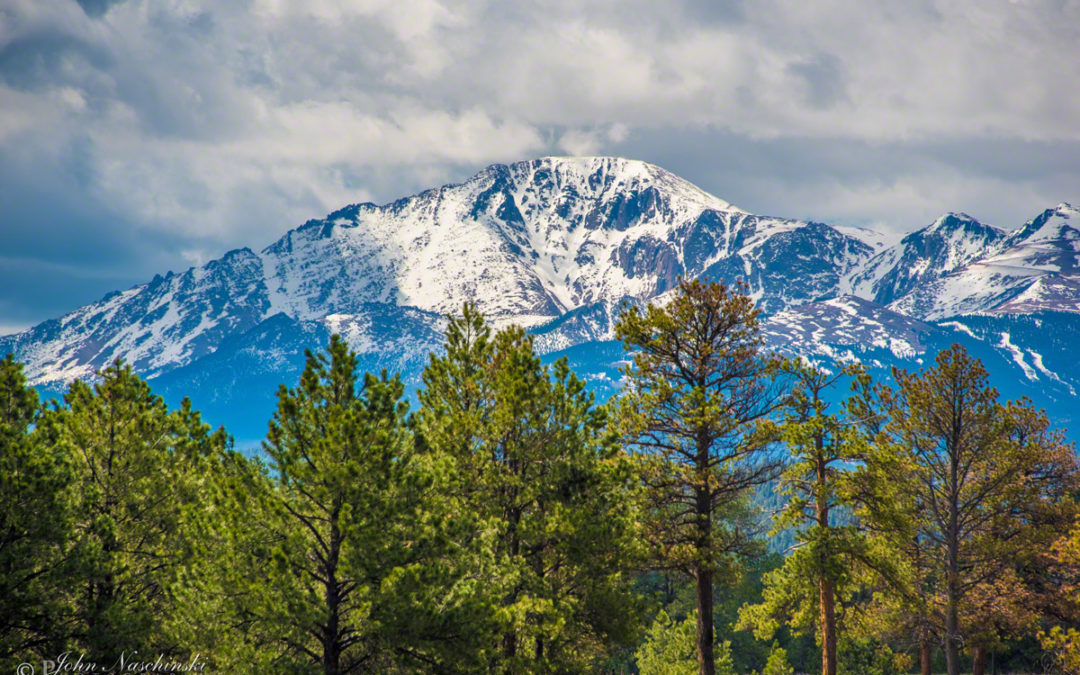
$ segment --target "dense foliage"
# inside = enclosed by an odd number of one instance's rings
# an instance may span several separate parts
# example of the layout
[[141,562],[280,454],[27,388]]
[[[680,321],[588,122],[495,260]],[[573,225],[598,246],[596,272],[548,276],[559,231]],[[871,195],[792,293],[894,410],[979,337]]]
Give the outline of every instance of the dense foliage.
[[309,353],[300,381],[283,385],[260,453],[236,453],[224,428],[212,431],[186,401],[172,411],[129,366],[117,361],[90,382],[73,382],[61,402],[41,403],[11,355],[0,361],[0,669],[14,672],[23,663],[54,670],[176,670],[249,673],[795,673],[985,672],[989,660],[1032,671],[1045,666],[1074,674],[1080,666],[1080,481],[1075,450],[1028,400],[1001,402],[981,364],[954,345],[920,373],[894,372],[891,383],[874,382],[854,363],[832,373],[819,365],[782,359],[763,350],[751,299],[719,284],[681,283],[666,305],[625,311],[616,328],[629,354],[622,394],[599,405],[564,360],[545,366],[522,328],[491,329],[471,306],[449,321],[444,349],[431,357],[413,408],[397,375],[358,373],[356,355],[335,335],[323,353]]

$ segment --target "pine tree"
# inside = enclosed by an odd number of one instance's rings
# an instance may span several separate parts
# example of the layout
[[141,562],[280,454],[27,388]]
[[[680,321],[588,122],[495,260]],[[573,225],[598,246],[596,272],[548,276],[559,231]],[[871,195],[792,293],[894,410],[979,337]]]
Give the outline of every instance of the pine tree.
[[176,609],[172,592],[192,553],[195,534],[189,527],[189,513],[199,508],[203,475],[199,472],[200,458],[221,448],[226,440],[224,432],[211,433],[186,402],[172,413],[130,366],[118,362],[98,373],[100,382],[92,386],[80,381],[73,382],[65,398],[67,408],[52,408],[40,420],[44,444],[60,448],[70,458],[75,474],[74,537],[68,554],[78,567],[70,572],[71,595],[75,606],[73,637],[88,660],[105,668],[114,665],[123,654],[130,659],[135,652],[182,658],[188,654],[187,646],[177,643],[174,636],[162,626]]
[[625,436],[639,448],[653,513],[651,538],[663,566],[688,573],[696,582],[698,627],[697,642],[700,673],[714,673],[713,589],[716,572],[745,541],[745,530],[727,517],[739,512],[739,502],[751,488],[777,477],[783,460],[767,419],[783,399],[774,379],[779,363],[763,353],[757,318],[751,299],[724,286],[696,281],[681,283],[667,306],[650,305],[645,311],[630,307],[618,320],[615,334],[633,354],[633,365],[625,370],[630,385],[620,400],[620,417]]
[[[696,637],[697,617],[692,613],[681,621],[674,621],[661,609],[646,635],[645,640],[636,653],[636,663],[640,675],[692,675],[698,672]],[[725,641],[716,644],[714,663],[715,672],[719,675],[735,675],[730,642]]]
[[187,530],[196,534],[188,537],[190,555],[171,591],[174,600],[174,610],[165,617],[164,630],[175,637],[176,643],[187,646],[211,671],[277,673],[286,660],[277,627],[260,612],[268,598],[278,596],[274,581],[267,571],[274,547],[281,540],[273,504],[275,486],[259,455],[247,456],[226,445],[201,455],[200,503],[186,511]]
[[872,555],[863,534],[852,521],[849,491],[847,487],[848,467],[862,454],[863,440],[860,428],[842,416],[830,413],[826,394],[847,376],[859,376],[862,370],[853,367],[831,374],[812,366],[792,362],[787,367],[795,377],[795,386],[786,406],[781,433],[793,459],[779,480],[780,492],[789,496],[788,502],[775,519],[774,530],[797,529],[797,546],[785,560],[782,568],[766,575],[763,603],[743,607],[740,624],[754,629],[760,639],[770,639],[780,620],[796,628],[815,627],[822,649],[822,675],[836,675],[838,628],[836,603],[838,592],[852,585],[858,567]]
[[[1048,630],[1040,632],[1038,636],[1042,645],[1062,673],[1080,673],[1080,630],[1076,629],[1079,623],[1076,619],[1080,611],[1080,520],[1077,520],[1069,532],[1057,540],[1049,551],[1053,563],[1062,572],[1057,589],[1058,602],[1066,611],[1058,613],[1056,624]],[[1062,619],[1073,619],[1063,623]]]
[[1075,455],[1041,413],[1034,411],[1027,400],[999,404],[997,391],[989,385],[987,371],[958,344],[938,354],[935,365],[916,375],[895,369],[896,390],[880,387],[880,401],[887,421],[866,459],[867,483],[881,491],[868,494],[879,506],[866,512],[871,520],[888,511],[882,504],[901,505],[906,515],[894,508],[882,532],[891,529],[900,536],[900,550],[917,551],[922,560],[912,562],[912,568],[922,570],[903,591],[909,598],[921,595],[940,609],[948,675],[959,674],[961,644],[975,635],[972,625],[964,626],[965,609],[1008,568],[1009,562],[1039,541],[1039,511],[1049,504],[1065,504],[1077,480]]
[[71,465],[61,447],[46,443],[32,430],[39,422],[40,408],[37,393],[26,384],[21,365],[9,355],[0,361],[0,669],[14,671],[17,663],[53,657],[64,644],[64,623],[68,613],[62,592],[69,567],[66,543],[72,532],[73,520],[71,505]]
[[[876,591],[861,614],[860,633],[914,645],[918,652],[921,675],[931,675],[934,645],[941,642],[941,623],[936,602],[937,572],[933,555],[936,544],[920,534],[920,524],[927,515],[926,504],[919,493],[903,489],[914,481],[913,466],[905,457],[877,443],[884,435],[888,418],[882,398],[890,395],[889,386],[875,382],[863,371],[853,385],[854,394],[844,403],[848,418],[861,429],[864,440],[864,451],[849,484],[859,523],[865,532],[874,551],[876,560],[883,565],[873,582]],[[866,639],[848,640],[851,645],[862,644]]]
[[316,669],[327,674],[466,668],[474,659],[470,619],[480,598],[459,576],[453,541],[448,540],[451,514],[439,504],[438,468],[414,452],[400,377],[366,375],[359,384],[356,356],[337,334],[331,340],[327,354],[309,354],[298,388],[280,388],[278,405],[264,447],[278,485],[270,500],[279,537],[273,549],[266,602],[253,611],[286,648],[282,668]]
[[482,317],[468,304],[461,318],[452,318],[448,327],[446,356],[433,356],[425,371],[417,428],[429,453],[449,458],[454,474],[451,498],[460,504],[478,537],[489,531],[495,567],[487,572],[495,610],[490,629],[501,634],[499,651],[488,656],[489,667],[510,673],[545,672],[578,672],[597,667],[614,646],[628,643],[636,627],[637,607],[623,576],[636,559],[631,467],[605,431],[606,415],[562,359],[547,369],[533,351],[532,339],[518,327],[507,328],[492,336]]
[[794,670],[787,661],[787,655],[786,650],[774,644],[773,648],[768,657],[765,665],[762,671],[762,675],[794,675]]

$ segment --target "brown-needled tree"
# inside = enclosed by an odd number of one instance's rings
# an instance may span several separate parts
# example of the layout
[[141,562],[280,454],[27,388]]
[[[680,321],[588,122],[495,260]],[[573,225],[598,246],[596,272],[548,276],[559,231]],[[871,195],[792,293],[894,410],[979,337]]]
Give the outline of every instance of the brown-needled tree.
[[[1077,479],[1075,452],[1027,400],[1001,403],[980,361],[969,356],[959,344],[939,353],[933,366],[916,375],[895,369],[896,390],[879,387],[880,401],[887,421],[868,455],[864,470],[884,491],[877,500],[911,505],[905,526],[891,528],[905,538],[915,540],[926,557],[918,565],[925,571],[916,582],[937,609],[928,616],[940,615],[948,675],[959,675],[961,647],[972,646],[976,672],[985,662],[987,612],[977,611],[993,588],[1016,563],[1053,540],[1055,517],[1046,510],[1068,507]],[[977,612],[984,621],[973,623],[971,617]]]

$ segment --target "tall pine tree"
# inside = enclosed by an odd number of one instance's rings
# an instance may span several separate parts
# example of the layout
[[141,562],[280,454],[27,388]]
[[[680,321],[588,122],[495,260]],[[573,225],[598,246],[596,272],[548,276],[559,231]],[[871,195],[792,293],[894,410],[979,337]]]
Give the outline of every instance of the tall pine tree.
[[21,365],[9,355],[0,362],[0,668],[13,671],[18,663],[53,657],[62,650],[69,618],[64,590],[71,570],[67,543],[73,532],[72,477],[71,465],[63,447],[45,442],[32,428],[39,423],[40,408],[37,393],[26,384]]
[[476,667],[472,619],[483,597],[460,571],[450,514],[441,501],[437,466],[414,450],[400,378],[366,376],[359,382],[356,356],[338,335],[334,335],[327,354],[310,354],[297,388],[280,388],[278,405],[264,447],[278,484],[270,503],[277,535],[267,581],[273,588],[253,611],[269,635],[277,634],[285,649],[279,668],[317,671],[332,675],[355,672],[440,671]]
[[652,540],[661,552],[662,565],[688,573],[696,582],[698,628],[696,641],[701,675],[714,674],[713,590],[715,574],[746,537],[728,517],[749,490],[776,477],[782,465],[782,452],[768,418],[784,400],[774,378],[780,364],[763,352],[756,312],[749,297],[722,285],[696,280],[680,284],[667,306],[649,305],[644,311],[632,307],[617,320],[616,335],[632,355],[632,366],[625,369],[629,384],[620,401],[620,418],[626,437],[639,448],[645,463],[650,502],[655,515]]
[[176,610],[174,590],[192,552],[197,532],[191,528],[191,511],[201,509],[202,458],[221,449],[227,440],[222,430],[213,434],[185,400],[180,409],[170,412],[162,401],[128,365],[117,362],[97,374],[101,381],[92,386],[80,381],[73,382],[64,399],[68,406],[50,409],[41,419],[42,443],[59,448],[69,457],[75,474],[74,533],[68,554],[77,566],[69,573],[70,591],[74,607],[73,638],[88,660],[106,668],[136,653],[185,658],[190,654],[187,646],[178,643],[164,623]]
[[793,459],[779,480],[780,491],[788,496],[788,502],[775,518],[774,529],[792,528],[797,531],[798,544],[785,560],[783,567],[766,575],[763,603],[743,608],[740,623],[754,628],[761,639],[770,639],[781,621],[797,628],[814,628],[822,648],[821,675],[836,675],[838,633],[837,594],[853,585],[856,570],[872,555],[865,537],[853,522],[847,481],[851,464],[861,455],[864,445],[860,428],[841,415],[830,412],[829,393],[841,381],[862,372],[852,366],[838,373],[829,373],[807,364],[793,363],[787,366],[795,377],[795,385],[784,411],[782,437]]

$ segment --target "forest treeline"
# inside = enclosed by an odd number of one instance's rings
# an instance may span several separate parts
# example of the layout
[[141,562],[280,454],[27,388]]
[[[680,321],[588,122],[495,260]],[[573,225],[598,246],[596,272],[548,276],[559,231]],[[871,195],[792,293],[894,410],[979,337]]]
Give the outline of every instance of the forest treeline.
[[833,371],[764,351],[755,308],[741,289],[693,280],[680,285],[667,305],[625,309],[615,328],[628,353],[621,394],[600,405],[563,360],[543,365],[527,332],[514,326],[494,332],[471,306],[449,322],[444,350],[431,356],[413,407],[398,376],[358,373],[357,358],[337,335],[322,353],[309,353],[300,381],[281,386],[261,453],[237,453],[225,429],[211,430],[187,401],[172,411],[130,367],[117,361],[92,383],[74,381],[61,401],[41,402],[11,355],[0,363],[0,672],[65,660],[104,670],[138,662],[149,672],[300,673],[640,673],[884,675],[913,672],[1080,672],[1080,473],[1074,447],[1029,400],[1001,401],[981,364],[956,344],[919,372],[894,371],[891,383],[875,382],[855,363]]

